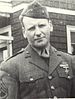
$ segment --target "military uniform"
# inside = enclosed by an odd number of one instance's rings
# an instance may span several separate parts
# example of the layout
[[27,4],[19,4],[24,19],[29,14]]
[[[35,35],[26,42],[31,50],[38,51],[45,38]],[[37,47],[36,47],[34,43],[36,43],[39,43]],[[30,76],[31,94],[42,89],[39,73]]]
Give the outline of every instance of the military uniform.
[[[59,97],[63,98],[74,97],[74,94],[71,92],[74,91],[73,84],[73,78],[74,80],[72,69],[72,63],[71,56],[62,52],[55,50],[52,46],[51,48],[49,62],[49,67],[46,63],[30,46],[26,46],[28,47],[23,51],[18,53],[16,56],[9,59],[6,62],[2,63],[2,65],[0,69],[2,73],[1,74],[3,75],[0,75],[1,81],[4,86],[6,86],[6,88],[1,86],[4,90],[5,88],[4,96],[1,97],[7,96],[6,95],[6,93],[8,98],[5,98],[6,99],[25,99],[48,98]],[[2,89],[0,89],[1,91],[2,93]]]
[[[75,85],[74,72],[75,68],[74,63],[72,65],[72,56],[56,50],[55,48],[51,47],[50,48],[49,59],[48,57],[44,58],[45,57],[39,56],[39,55],[29,44],[25,49],[9,59],[2,63],[0,67],[0,99],[35,99],[40,98],[38,99],[45,98],[54,98],[58,97],[63,98],[68,98],[75,97],[74,93]],[[28,8],[21,13],[20,20],[22,21],[24,16],[29,17],[35,18],[39,18],[48,19],[49,21],[49,16],[47,10],[46,12],[46,8],[42,6],[37,2],[35,0],[35,2],[29,5]],[[22,24],[23,26],[23,23]]]

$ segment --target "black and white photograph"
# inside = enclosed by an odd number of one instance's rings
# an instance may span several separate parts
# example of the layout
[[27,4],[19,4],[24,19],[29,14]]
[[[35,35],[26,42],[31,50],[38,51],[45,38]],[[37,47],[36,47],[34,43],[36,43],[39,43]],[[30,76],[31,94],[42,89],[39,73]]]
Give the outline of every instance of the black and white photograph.
[[75,0],[0,0],[0,99],[64,99],[75,99]]

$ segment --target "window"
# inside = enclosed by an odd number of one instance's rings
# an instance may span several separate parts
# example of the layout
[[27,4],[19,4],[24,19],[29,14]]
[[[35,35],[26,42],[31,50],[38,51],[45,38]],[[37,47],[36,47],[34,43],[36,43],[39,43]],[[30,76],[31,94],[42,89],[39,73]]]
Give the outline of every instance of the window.
[[75,26],[73,26],[67,25],[67,43],[68,53],[75,55]]
[[8,57],[12,56],[12,43],[13,37],[11,35],[11,25],[4,27],[0,29],[0,62],[2,62],[2,61],[7,59]]

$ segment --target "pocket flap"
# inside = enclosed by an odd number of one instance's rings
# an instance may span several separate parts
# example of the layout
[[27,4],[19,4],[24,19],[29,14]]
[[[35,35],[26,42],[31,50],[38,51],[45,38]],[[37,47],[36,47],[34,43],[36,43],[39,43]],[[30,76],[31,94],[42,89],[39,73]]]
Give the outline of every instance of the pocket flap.
[[34,72],[33,70],[31,71],[22,73],[21,75],[20,73],[20,79],[19,77],[21,83],[22,82],[30,82],[34,81],[38,79],[41,79],[47,76],[47,73],[40,70],[38,71],[35,70]]

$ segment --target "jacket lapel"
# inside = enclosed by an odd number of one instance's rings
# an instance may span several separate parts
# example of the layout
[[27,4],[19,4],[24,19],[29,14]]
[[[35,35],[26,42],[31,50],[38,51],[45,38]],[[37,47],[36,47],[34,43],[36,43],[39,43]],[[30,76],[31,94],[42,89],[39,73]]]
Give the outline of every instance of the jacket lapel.
[[57,67],[61,62],[62,60],[62,58],[58,56],[57,55],[56,51],[51,47],[50,52],[49,67],[47,65],[45,62],[34,50],[28,45],[28,47],[26,49],[27,52],[29,52],[29,55],[28,53],[24,56],[26,57],[30,56],[29,61],[29,63],[34,65],[35,66],[36,66],[42,70],[46,72],[49,72],[50,75]]
[[50,51],[50,55],[49,66],[49,74],[51,74],[57,67],[61,62],[62,60],[62,58],[58,56],[57,55],[56,51],[51,47]]
[[27,56],[30,55],[29,63],[34,65],[35,66],[36,66],[42,70],[46,72],[48,72],[48,67],[44,60],[31,48],[28,44],[28,46],[26,50],[30,53],[25,55]]
[[[67,74],[64,73],[63,72],[61,69],[63,69],[62,67],[60,70],[60,65],[63,64],[61,63],[65,61],[61,58],[63,57],[58,56],[62,54],[57,53],[59,52],[57,51],[52,47],[51,46],[50,53],[49,66],[49,68],[43,59],[29,46],[25,49],[25,57],[27,58],[27,62],[29,62],[28,67],[31,68],[29,67],[33,65],[34,66],[35,66],[40,69],[46,72],[47,73],[49,73],[49,75],[53,73],[56,68],[58,68],[59,65],[59,72],[58,70],[59,76],[66,77],[65,75]],[[72,72],[73,71],[69,71],[69,75],[72,76]],[[71,70],[71,68],[69,69]],[[65,72],[65,69],[64,70]]]

